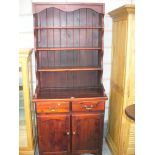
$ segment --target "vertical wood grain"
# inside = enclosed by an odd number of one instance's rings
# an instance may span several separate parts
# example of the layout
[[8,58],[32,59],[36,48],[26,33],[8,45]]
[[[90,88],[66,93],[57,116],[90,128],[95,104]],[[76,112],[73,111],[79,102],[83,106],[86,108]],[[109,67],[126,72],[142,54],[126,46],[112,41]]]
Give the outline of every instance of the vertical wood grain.
[[[54,47],[60,47],[60,30],[59,29],[55,29],[54,32]],[[54,26],[60,26],[60,17],[59,19],[60,15],[60,10],[54,8]],[[55,60],[55,64],[53,65],[58,66],[60,65],[60,52],[55,52],[55,58],[54,56]]]
[[[65,151],[66,153],[69,152],[70,146],[69,148],[69,144],[70,136],[65,133],[70,132],[70,119],[69,115],[65,114],[66,115],[52,115],[48,114],[50,115],[45,115],[37,116],[38,131],[38,135],[39,149],[40,153],[44,153],[42,152],[48,153],[46,152],[52,153],[57,152],[61,152]],[[63,142],[62,140],[63,138]]]
[[[48,10],[47,8],[47,26],[54,26],[54,21],[53,23],[54,19],[53,15],[54,9],[53,8],[49,8]],[[54,30],[53,29],[49,29],[48,32],[48,47],[54,47],[54,36],[53,38],[54,34]],[[52,52],[48,51],[48,59],[45,61],[48,61],[48,67],[53,67],[55,62],[54,59],[54,52]]]
[[[100,41],[102,37],[99,33],[99,29],[51,29],[47,30],[41,29],[40,32],[40,41],[39,43],[41,47],[47,46],[50,47],[92,47],[96,46],[96,47],[100,46]],[[101,26],[101,19],[99,19],[100,16],[94,11],[90,9],[83,9],[77,10],[73,12],[68,12],[66,13],[62,11],[55,8],[49,8],[39,13],[39,23],[41,27],[50,26]],[[92,51],[86,52],[83,50],[79,51],[71,51],[73,52],[67,51],[58,51],[54,52],[46,51],[38,53],[39,57],[38,66],[46,68],[48,67],[83,66],[97,66],[99,62],[99,58],[101,55],[96,51]],[[88,71],[83,74],[83,72],[75,72],[61,73],[62,77],[58,76],[58,73],[40,73],[40,81],[44,81],[41,87],[49,87],[51,86],[58,87],[64,84],[60,81],[63,79],[65,84],[68,88],[71,87],[77,87],[86,86],[91,87],[95,86],[95,87],[100,85],[100,82],[97,83],[95,79],[99,77],[100,75],[98,71]],[[53,84],[52,79],[57,83]]]
[[101,150],[101,143],[103,136],[103,114],[73,114],[72,119],[72,131],[76,133],[72,136],[72,150],[75,154],[77,152],[75,151],[89,150],[89,151],[85,153],[91,153],[92,150],[98,152],[99,150],[98,151],[99,147]]
[[109,114],[108,135],[107,139],[110,146],[112,150],[113,154],[119,155],[121,154],[125,155],[134,154],[135,152],[134,151],[133,130],[131,130],[131,124],[127,118],[125,114],[125,109],[128,105],[133,104],[134,104],[134,6],[127,5],[127,6],[122,7],[111,12],[110,13],[113,19],[113,29],[112,52],[112,58],[111,81],[111,88],[110,99]]
[[[33,152],[34,150],[35,136],[35,132],[34,134],[32,127],[33,129],[33,123],[34,123],[32,119],[32,112],[33,112],[31,108],[31,99],[30,97],[32,89],[31,85],[32,85],[31,67],[31,57],[32,51],[29,49],[25,50],[20,50],[19,53],[19,63],[21,64],[22,72],[22,80],[24,100],[24,109],[25,117],[26,129],[25,134],[27,135],[27,139],[28,143],[26,147],[20,148],[20,152],[24,153],[24,151],[28,151],[29,150]],[[30,63],[30,66],[28,66],[28,63]]]

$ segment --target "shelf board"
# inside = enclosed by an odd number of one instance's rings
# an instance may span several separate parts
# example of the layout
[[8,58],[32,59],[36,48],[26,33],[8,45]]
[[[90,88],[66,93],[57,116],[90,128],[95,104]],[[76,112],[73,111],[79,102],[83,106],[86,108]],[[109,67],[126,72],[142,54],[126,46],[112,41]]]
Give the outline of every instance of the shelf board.
[[71,67],[65,67],[59,68],[61,67],[58,67],[54,68],[38,68],[37,71],[42,72],[58,72],[73,71],[89,71],[102,70],[102,68],[100,67],[73,67],[75,68]]
[[107,97],[104,93],[104,88],[59,88],[55,89],[47,88],[43,88],[38,91],[37,98],[32,99],[35,101],[35,100],[44,99],[65,99],[78,98],[82,98],[103,97],[107,98]]
[[36,48],[36,51],[67,51],[80,50],[88,50],[86,51],[93,50],[102,50],[102,48],[86,48],[88,47],[84,48],[86,47],[83,47],[79,48]]
[[35,30],[46,29],[104,29],[104,27],[98,27],[84,26],[58,26],[52,27],[53,26],[49,27],[34,27]]

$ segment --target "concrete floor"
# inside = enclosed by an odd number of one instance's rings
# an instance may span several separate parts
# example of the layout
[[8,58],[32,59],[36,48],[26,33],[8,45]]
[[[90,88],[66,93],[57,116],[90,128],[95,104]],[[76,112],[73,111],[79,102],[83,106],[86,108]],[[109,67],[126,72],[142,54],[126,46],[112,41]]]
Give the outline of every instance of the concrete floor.
[[107,144],[104,138],[103,143],[103,148],[102,155],[112,155],[112,153],[111,153]]

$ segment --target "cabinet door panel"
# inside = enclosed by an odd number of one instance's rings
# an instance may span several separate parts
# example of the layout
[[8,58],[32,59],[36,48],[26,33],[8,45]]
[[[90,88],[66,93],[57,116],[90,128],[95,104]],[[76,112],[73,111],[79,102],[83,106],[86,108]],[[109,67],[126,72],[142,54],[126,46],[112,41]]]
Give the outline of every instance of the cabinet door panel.
[[[88,153],[92,153],[101,151],[103,138],[103,124],[104,114],[73,114],[72,119],[72,150],[75,154],[77,152]],[[87,151],[88,150],[90,151]]]
[[50,154],[54,153],[55,154],[59,152],[66,153],[64,152],[69,152],[70,147],[69,149],[70,133],[70,116],[66,114],[67,115],[59,115],[49,114],[47,115],[43,114],[37,116],[38,130],[38,136],[39,148],[40,154]]

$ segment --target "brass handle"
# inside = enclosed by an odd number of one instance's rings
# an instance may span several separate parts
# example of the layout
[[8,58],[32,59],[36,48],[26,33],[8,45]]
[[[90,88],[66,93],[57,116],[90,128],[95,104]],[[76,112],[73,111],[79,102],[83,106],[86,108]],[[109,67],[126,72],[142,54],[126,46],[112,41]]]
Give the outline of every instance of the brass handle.
[[91,107],[85,107],[86,110],[91,110],[93,108]]
[[58,107],[59,106],[62,104],[58,103],[57,106],[53,107],[55,108],[48,107],[48,111],[49,110],[53,112],[56,111],[56,110]]
[[95,106],[91,105],[89,106],[85,105],[81,107],[85,108],[86,110],[90,110]]
[[90,106],[84,105],[82,104],[84,103],[80,103],[83,109],[84,107],[86,110],[90,110],[96,107],[97,107],[97,105],[101,102],[97,102],[97,103],[93,105],[94,104],[88,105]]
[[53,112],[56,110],[56,106],[55,108],[48,107],[48,111],[49,110]]
[[50,110],[54,112],[55,110],[56,109],[52,109]]

